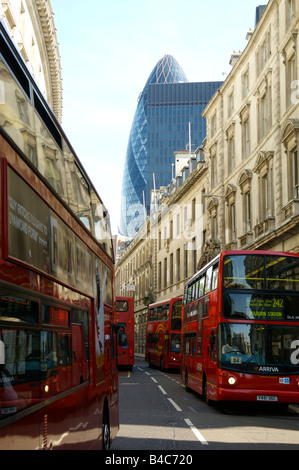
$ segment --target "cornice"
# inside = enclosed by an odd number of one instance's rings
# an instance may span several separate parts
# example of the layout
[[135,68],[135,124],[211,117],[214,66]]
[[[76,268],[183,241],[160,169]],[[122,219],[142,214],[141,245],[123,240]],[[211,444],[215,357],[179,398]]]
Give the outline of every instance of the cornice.
[[61,67],[59,51],[59,47],[54,20],[54,16],[51,5],[50,0],[35,0],[35,2],[40,21],[46,48],[50,71],[52,95],[53,102],[52,107],[55,114],[60,123],[62,119],[62,84]]

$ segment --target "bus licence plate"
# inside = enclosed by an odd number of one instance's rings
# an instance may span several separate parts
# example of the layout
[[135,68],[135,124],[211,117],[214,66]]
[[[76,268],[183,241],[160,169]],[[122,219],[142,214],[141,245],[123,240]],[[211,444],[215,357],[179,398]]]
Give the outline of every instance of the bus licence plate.
[[266,401],[277,402],[279,397],[275,396],[259,395],[257,397],[257,401]]

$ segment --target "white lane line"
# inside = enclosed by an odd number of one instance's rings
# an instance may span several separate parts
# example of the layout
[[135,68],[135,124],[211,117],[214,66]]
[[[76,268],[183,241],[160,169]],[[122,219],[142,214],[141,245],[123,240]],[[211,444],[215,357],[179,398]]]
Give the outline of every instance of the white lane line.
[[203,436],[193,424],[189,419],[185,419],[186,424],[188,425],[195,435],[200,442],[204,445],[208,445],[208,443]]
[[144,373],[149,376],[150,376],[150,373],[146,372]]
[[167,393],[161,385],[158,385],[158,387],[165,396]]
[[154,383],[158,383],[156,379],[152,377],[150,378],[152,379]]
[[168,397],[168,399],[177,411],[182,411],[182,410],[172,399]]

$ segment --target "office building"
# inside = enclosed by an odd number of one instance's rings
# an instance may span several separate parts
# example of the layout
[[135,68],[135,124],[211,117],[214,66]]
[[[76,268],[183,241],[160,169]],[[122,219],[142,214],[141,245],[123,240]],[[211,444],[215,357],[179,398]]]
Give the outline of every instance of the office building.
[[133,238],[149,212],[150,206],[150,190],[162,186],[167,186],[174,175],[174,152],[188,149],[192,152],[201,145],[206,133],[205,122],[201,116],[203,110],[217,89],[221,86],[222,82],[192,83],[188,82],[183,70],[172,56],[166,55],[158,62],[147,81],[139,100],[131,128],[124,170],[122,191],[120,228],[122,233]]

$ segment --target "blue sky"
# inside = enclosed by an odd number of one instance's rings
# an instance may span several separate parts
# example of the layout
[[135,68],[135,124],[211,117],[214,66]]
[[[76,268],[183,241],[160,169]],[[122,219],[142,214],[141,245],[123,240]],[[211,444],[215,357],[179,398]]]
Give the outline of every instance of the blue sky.
[[246,34],[250,27],[254,29],[256,7],[268,1],[248,0],[167,0],[71,0],[51,0],[60,50],[63,84],[63,127],[73,147],[92,180],[99,194],[110,213],[113,234],[116,234],[119,222],[122,176],[129,134],[139,95],[150,73],[158,61],[166,54],[173,55],[184,71],[189,81],[201,81],[224,80],[231,70],[229,62],[233,50],[242,50],[247,46]]

